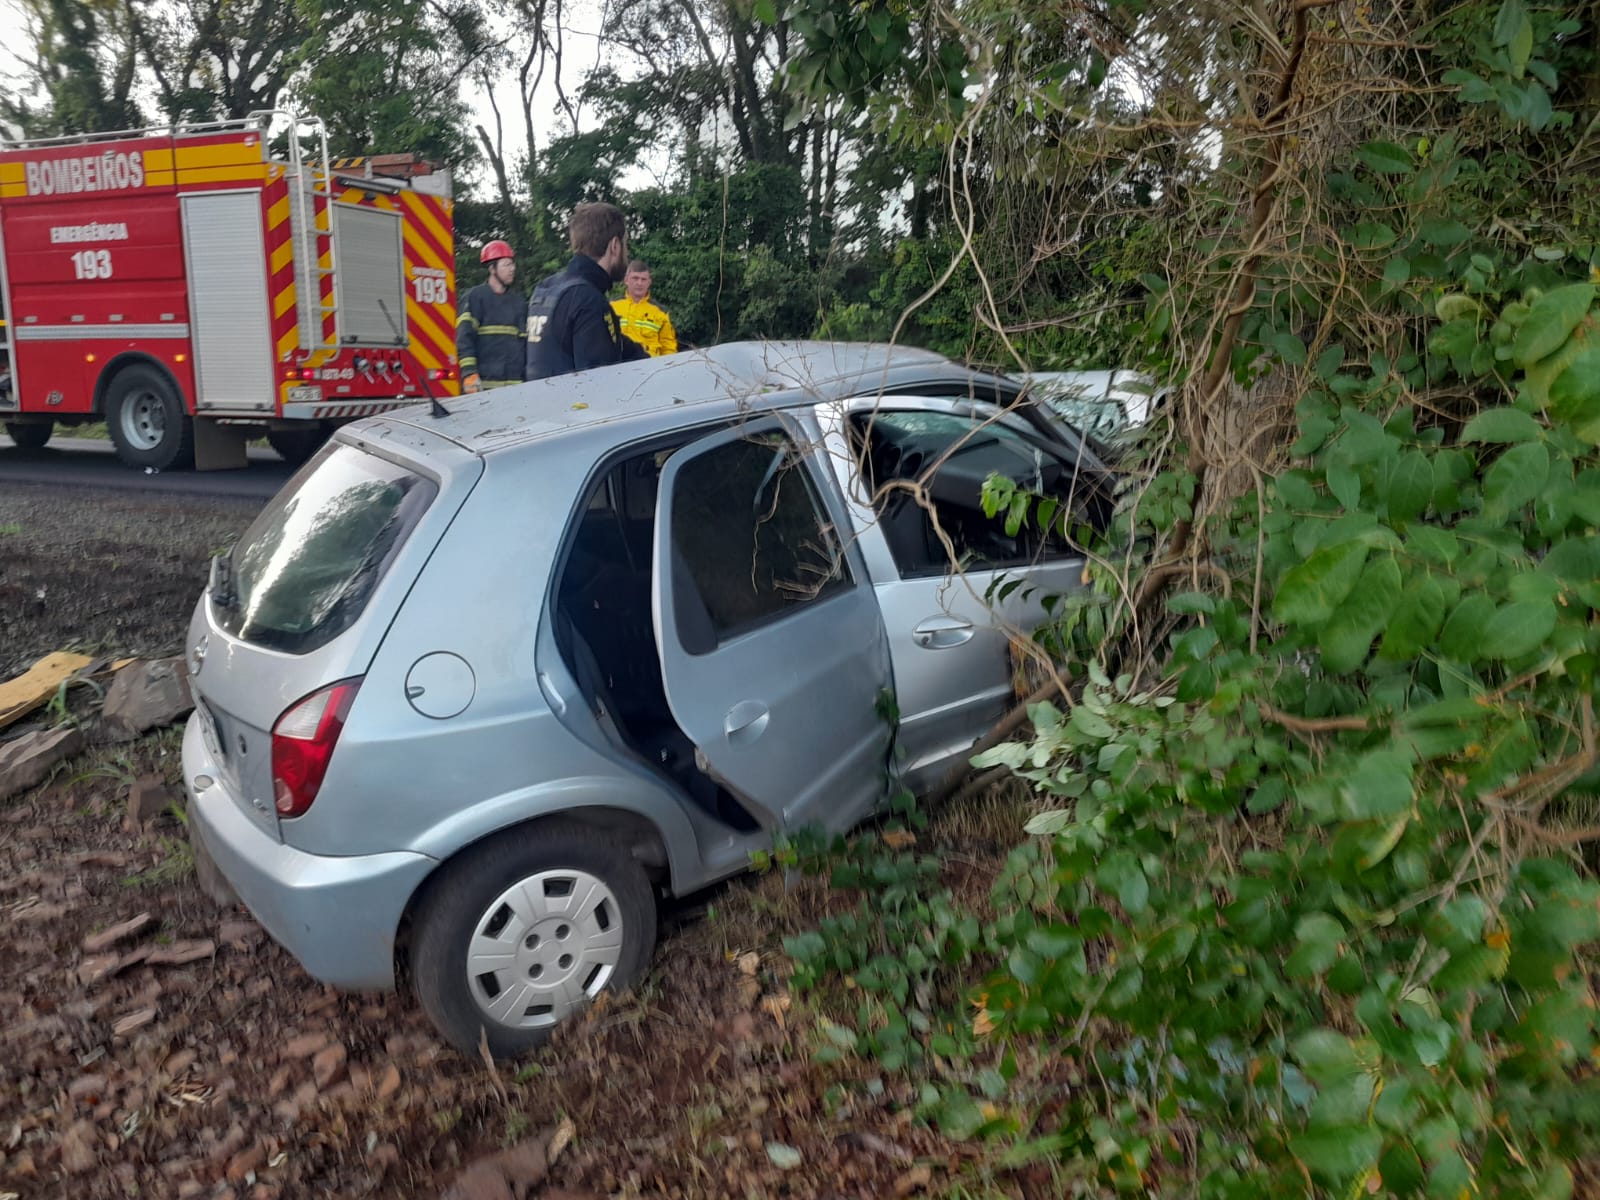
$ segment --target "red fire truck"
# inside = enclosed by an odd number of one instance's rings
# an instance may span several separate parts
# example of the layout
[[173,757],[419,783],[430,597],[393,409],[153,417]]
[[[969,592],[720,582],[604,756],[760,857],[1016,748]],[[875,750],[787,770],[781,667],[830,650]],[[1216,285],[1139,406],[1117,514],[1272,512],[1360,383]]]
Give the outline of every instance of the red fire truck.
[[0,291],[6,336],[0,347],[0,423],[19,446],[42,447],[56,426],[105,421],[120,458],[140,468],[243,466],[247,440],[263,435],[291,462],[308,457],[339,422],[457,392],[453,223],[449,173],[405,155],[331,161],[321,122],[274,110],[237,121],[0,144]]

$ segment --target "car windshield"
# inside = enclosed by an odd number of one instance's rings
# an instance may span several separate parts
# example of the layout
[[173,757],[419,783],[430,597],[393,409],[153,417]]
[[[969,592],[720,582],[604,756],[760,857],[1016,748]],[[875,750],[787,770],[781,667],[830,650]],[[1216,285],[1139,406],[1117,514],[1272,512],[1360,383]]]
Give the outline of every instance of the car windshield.
[[1071,425],[1095,438],[1104,440],[1120,432],[1126,423],[1125,416],[1119,403],[1115,399],[1089,397],[1069,392],[1058,392],[1045,396],[1046,402]]
[[438,489],[432,481],[353,447],[333,445],[307,466],[256,519],[229,555],[228,588],[211,596],[222,628],[248,642],[292,653],[305,653],[322,646],[351,626],[363,610],[373,589]]

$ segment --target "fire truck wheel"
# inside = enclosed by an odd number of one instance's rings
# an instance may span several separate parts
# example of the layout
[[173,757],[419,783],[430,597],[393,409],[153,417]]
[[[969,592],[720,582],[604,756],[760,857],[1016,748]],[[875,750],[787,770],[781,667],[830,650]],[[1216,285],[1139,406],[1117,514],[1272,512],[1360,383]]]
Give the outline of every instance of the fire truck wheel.
[[285,462],[295,466],[301,465],[316,453],[328,439],[332,431],[329,427],[316,423],[302,428],[269,430],[267,437],[270,446]]
[[159,470],[192,465],[194,444],[193,424],[176,389],[165,374],[150,366],[137,364],[123,367],[112,380],[106,394],[105,411],[108,432],[120,458],[129,465]]
[[7,422],[4,427],[6,434],[18,448],[26,450],[41,450],[48,442],[53,432],[53,422],[43,421],[41,422]]

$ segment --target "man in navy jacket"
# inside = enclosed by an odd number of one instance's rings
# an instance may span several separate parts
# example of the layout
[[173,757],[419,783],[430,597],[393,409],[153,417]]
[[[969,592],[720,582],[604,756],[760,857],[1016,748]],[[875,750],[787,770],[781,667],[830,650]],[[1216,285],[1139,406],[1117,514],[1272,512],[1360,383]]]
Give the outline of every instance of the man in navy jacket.
[[606,295],[610,287],[622,278],[628,261],[625,221],[622,211],[611,204],[591,203],[576,207],[569,228],[569,239],[574,255],[566,269],[538,283],[529,303],[527,325],[526,379],[536,380],[615,363],[646,358],[648,352],[621,332],[619,321]]

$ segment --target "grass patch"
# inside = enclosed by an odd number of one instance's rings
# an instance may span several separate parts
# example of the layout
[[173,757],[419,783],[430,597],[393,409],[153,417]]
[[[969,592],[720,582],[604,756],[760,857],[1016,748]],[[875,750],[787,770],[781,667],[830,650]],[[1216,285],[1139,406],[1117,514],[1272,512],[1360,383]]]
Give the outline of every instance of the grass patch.
[[[171,837],[163,835],[156,839],[161,851],[161,858],[154,866],[123,879],[124,886],[137,889],[148,888],[164,888],[193,878],[196,870],[193,850],[187,836]],[[186,831],[188,821],[186,809],[175,801],[166,809]]]
[[[102,420],[78,425],[58,425],[54,436],[58,438],[77,438],[101,441],[109,441],[109,432],[106,424]],[[248,440],[247,445],[266,448],[269,444],[264,434]]]

